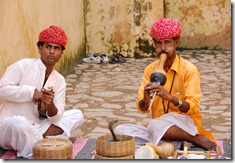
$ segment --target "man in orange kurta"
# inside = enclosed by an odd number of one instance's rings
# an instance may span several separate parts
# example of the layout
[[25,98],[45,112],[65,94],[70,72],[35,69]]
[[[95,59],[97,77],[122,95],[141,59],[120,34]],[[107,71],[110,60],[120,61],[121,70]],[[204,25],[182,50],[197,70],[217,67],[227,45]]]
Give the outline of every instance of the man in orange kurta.
[[[179,99],[186,101],[190,107],[186,113],[182,111],[172,103],[166,100],[163,100],[165,107],[165,111],[163,105],[161,96],[156,96],[152,105],[151,110],[152,118],[158,118],[164,114],[167,113],[173,112],[181,114],[185,114],[191,117],[196,125],[198,129],[200,134],[206,136],[212,140],[216,141],[215,140],[214,136],[210,133],[202,128],[202,117],[199,110],[201,98],[200,75],[196,67],[192,64],[186,60],[182,58],[179,54],[177,54],[173,63],[169,69],[166,74],[167,81],[163,87],[167,92],[170,92],[171,85],[173,84],[171,92],[171,96],[173,96]],[[150,110],[142,110],[139,105],[140,101],[144,98],[144,88],[150,81],[150,75],[155,71],[159,64],[160,59],[146,67],[141,85],[139,89],[138,95],[137,106],[139,111],[143,113],[148,113]],[[172,80],[174,76],[174,81]],[[174,75],[175,72],[175,77]],[[169,107],[168,105],[169,102]]]
[[[207,150],[213,150],[216,146],[214,135],[202,128],[202,117],[199,110],[201,99],[200,74],[195,65],[184,59],[180,55],[176,50],[179,44],[180,37],[182,30],[179,21],[165,18],[161,18],[153,24],[150,34],[153,39],[156,53],[161,58],[146,66],[144,73],[142,82],[138,92],[138,98],[136,102],[138,110],[143,113],[151,113],[153,119],[150,122],[146,130],[142,127],[131,125],[120,125],[116,127],[116,133],[123,133],[130,135],[152,142],[157,145],[161,141],[182,141],[191,142]],[[166,78],[165,82],[161,83],[160,77],[153,78],[150,76],[156,72],[163,74]],[[146,136],[143,132],[147,132]]]

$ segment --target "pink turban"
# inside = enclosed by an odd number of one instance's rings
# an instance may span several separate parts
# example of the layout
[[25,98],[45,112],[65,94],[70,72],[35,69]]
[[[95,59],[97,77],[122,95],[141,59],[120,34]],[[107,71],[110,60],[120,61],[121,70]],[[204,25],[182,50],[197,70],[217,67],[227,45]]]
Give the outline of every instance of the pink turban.
[[151,29],[150,34],[153,39],[158,39],[156,40],[170,38],[176,37],[181,35],[182,31],[180,24],[178,20],[176,20],[165,18],[160,18],[160,19],[156,21],[153,25]]
[[44,42],[52,43],[61,45],[65,47],[67,43],[67,39],[68,40],[66,35],[63,29],[60,28],[56,26],[53,25],[48,28],[40,32],[39,37],[39,41]]

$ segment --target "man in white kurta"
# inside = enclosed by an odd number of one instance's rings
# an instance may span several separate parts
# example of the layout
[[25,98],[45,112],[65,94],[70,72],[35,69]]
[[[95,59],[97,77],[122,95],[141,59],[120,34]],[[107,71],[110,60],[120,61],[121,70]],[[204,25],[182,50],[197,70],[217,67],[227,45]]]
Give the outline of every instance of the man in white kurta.
[[[51,70],[48,78],[44,84],[47,68],[41,58],[37,59],[30,58],[22,59],[9,66],[0,80],[0,98],[2,102],[0,106],[0,146],[6,149],[12,149],[17,151],[17,156],[26,158],[32,156],[32,151],[34,143],[42,139],[44,134],[52,124],[62,129],[63,133],[58,135],[54,135],[50,137],[57,137],[70,138],[70,132],[81,126],[83,122],[83,115],[81,111],[77,109],[73,109],[68,111],[64,111],[65,103],[66,83],[64,77],[54,69]],[[53,102],[55,107],[57,108],[57,113],[53,116],[48,116],[46,111],[47,118],[43,118],[39,117],[38,106],[33,100],[35,92],[35,90],[40,90],[43,88],[47,89],[53,87],[54,95]],[[52,30],[53,32],[45,36],[46,40],[44,38],[43,43],[49,40],[50,44],[44,46],[50,47],[52,45],[60,45],[65,46],[67,42],[61,42],[63,38],[67,39],[65,33],[58,27],[54,26],[47,29],[47,32]],[[51,39],[54,33],[59,36],[59,39],[55,38]],[[53,59],[52,54],[50,59]],[[62,31],[61,34],[58,32]]]

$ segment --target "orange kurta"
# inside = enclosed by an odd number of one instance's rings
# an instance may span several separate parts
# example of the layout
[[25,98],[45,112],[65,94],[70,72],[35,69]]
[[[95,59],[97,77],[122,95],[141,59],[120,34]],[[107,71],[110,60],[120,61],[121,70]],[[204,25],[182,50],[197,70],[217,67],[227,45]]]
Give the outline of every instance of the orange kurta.
[[[171,94],[176,97],[185,100],[189,103],[190,107],[187,113],[182,112],[170,102],[169,105],[168,112],[175,112],[181,114],[186,114],[192,118],[197,127],[200,134],[206,136],[211,140],[215,141],[214,135],[202,128],[202,117],[199,109],[201,100],[201,99],[200,74],[196,67],[188,61],[177,55],[170,69],[166,74],[167,81],[164,87],[169,93],[172,84],[174,73],[175,71],[175,76],[172,88]],[[157,69],[160,60],[156,60],[156,61],[150,64],[145,68],[143,77],[141,85],[138,92],[138,98],[136,102],[138,110],[143,113],[147,113],[150,111],[142,111],[139,106],[139,101],[144,98],[144,88],[146,84],[150,82],[150,77],[153,72]],[[152,105],[151,112],[153,118],[157,118],[164,114],[164,110],[162,102],[162,97],[156,96]],[[168,106],[168,101],[164,100],[164,103],[166,110]]]

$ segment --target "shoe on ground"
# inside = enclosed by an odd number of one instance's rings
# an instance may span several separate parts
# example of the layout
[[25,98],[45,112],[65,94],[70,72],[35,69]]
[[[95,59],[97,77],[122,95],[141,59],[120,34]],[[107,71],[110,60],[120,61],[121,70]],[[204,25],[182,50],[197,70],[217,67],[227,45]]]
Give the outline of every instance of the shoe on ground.
[[126,63],[125,57],[121,54],[116,54],[112,56],[108,62],[111,64],[122,63]]
[[108,63],[109,59],[107,55],[103,53],[99,55],[101,59],[101,63]]
[[92,54],[92,55],[86,58],[83,58],[83,62],[88,63],[101,63],[101,57],[100,56],[96,54]]

